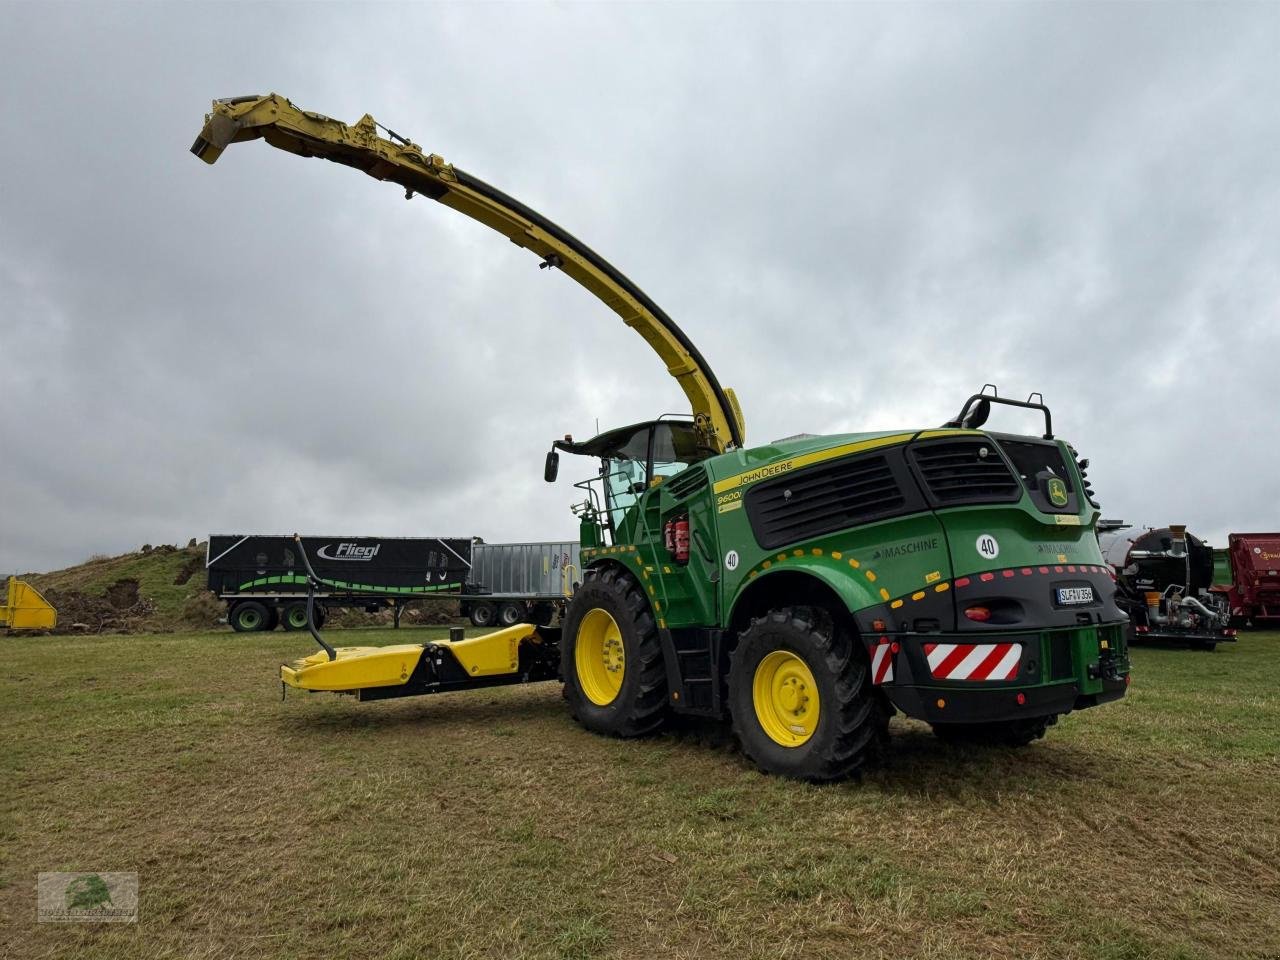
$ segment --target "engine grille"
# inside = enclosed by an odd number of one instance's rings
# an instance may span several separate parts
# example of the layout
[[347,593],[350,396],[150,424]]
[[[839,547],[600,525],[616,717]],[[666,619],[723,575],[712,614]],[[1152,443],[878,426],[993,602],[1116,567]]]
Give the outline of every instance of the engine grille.
[[668,482],[666,488],[669,495],[676,500],[683,500],[705,489],[708,484],[708,475],[705,466],[695,465],[687,468]]
[[988,440],[975,438],[918,444],[911,448],[910,455],[923,486],[938,504],[949,504],[1004,502],[1020,499],[1021,484],[1008,466],[994,443]]
[[747,495],[745,506],[756,538],[763,547],[769,549],[905,512],[908,499],[886,456],[877,455],[845,460],[803,471],[759,485]]

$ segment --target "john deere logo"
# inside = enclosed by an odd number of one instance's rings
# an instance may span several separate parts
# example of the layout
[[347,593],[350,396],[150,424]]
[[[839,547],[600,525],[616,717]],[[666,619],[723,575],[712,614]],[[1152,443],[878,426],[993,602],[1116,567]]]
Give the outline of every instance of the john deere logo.
[[1049,498],[1052,504],[1059,507],[1063,507],[1067,505],[1068,501],[1068,494],[1065,482],[1058,478],[1049,478],[1047,489]]

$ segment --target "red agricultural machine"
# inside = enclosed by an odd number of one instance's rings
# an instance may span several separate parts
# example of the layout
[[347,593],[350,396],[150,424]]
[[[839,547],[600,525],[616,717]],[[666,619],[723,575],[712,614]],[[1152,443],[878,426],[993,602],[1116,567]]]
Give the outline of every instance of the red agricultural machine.
[[[1230,582],[1224,587],[1233,625],[1273,628],[1280,628],[1280,533],[1233,533],[1229,535],[1228,547],[1225,552]],[[1222,565],[1218,564],[1218,581],[1222,582]]]

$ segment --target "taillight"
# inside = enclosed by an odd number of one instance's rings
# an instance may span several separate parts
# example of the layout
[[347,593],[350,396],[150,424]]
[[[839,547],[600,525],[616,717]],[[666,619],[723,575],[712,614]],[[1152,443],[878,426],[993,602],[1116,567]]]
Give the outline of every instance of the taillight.
[[976,622],[986,622],[990,620],[991,616],[991,612],[987,607],[977,606],[969,607],[964,610],[964,615],[969,619]]

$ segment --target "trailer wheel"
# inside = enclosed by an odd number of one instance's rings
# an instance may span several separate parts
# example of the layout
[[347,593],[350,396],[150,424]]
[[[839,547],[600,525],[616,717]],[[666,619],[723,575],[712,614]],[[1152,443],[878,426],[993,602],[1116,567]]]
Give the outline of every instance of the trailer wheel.
[[890,706],[871,684],[869,664],[858,640],[819,607],[788,607],[772,610],[744,631],[730,659],[729,702],[733,730],[745,754],[763,771],[811,781],[830,781],[853,775],[886,744]]
[[493,604],[486,602],[481,602],[473,605],[470,614],[470,619],[473,625],[477,627],[488,627],[493,625],[496,617],[496,611]]
[[952,743],[976,745],[1022,747],[1044,737],[1047,729],[1058,722],[1057,714],[1043,717],[1020,719],[1008,721],[980,723],[944,723],[932,724],[933,731],[939,738]]
[[267,606],[267,620],[263,628],[266,631],[273,631],[278,627],[281,621],[280,609],[273,605]]
[[256,601],[244,601],[233,607],[228,620],[236,632],[256,632],[264,629],[268,619],[268,613],[265,605]]
[[564,695],[575,719],[593,732],[622,737],[637,737],[657,730],[667,719],[667,684],[662,650],[655,622],[642,587],[629,573],[616,567],[590,568],[568,608],[561,636],[561,674],[564,679]]
[[541,626],[546,626],[550,625],[555,615],[555,609],[553,605],[549,603],[538,603],[533,606],[530,619],[534,624]]
[[501,604],[497,611],[497,620],[499,625],[503,627],[510,627],[522,622],[526,619],[526,609],[523,603],[513,601]]
[[290,631],[299,631],[307,629],[306,602],[296,601],[287,605],[284,609],[282,620],[285,630]]

